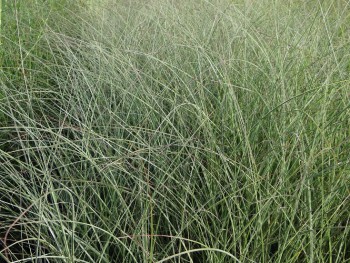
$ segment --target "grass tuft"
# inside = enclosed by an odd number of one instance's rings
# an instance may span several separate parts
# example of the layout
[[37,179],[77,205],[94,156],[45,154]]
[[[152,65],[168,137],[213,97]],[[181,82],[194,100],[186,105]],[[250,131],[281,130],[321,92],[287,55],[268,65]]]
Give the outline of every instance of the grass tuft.
[[350,149],[349,4],[345,1],[232,1],[226,0],[206,1],[109,1],[49,1],[44,5],[33,0],[23,1],[16,0],[3,4],[0,86],[0,256],[4,262],[299,262],[349,262]]

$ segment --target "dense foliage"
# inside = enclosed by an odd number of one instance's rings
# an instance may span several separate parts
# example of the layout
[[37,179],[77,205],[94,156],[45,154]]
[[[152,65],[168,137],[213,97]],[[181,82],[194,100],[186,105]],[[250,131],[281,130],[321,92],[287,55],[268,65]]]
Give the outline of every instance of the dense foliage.
[[159,0],[143,1],[55,1],[2,1],[0,96],[0,255],[3,262],[350,262],[349,208],[350,204],[350,78],[350,5],[346,0],[306,1]]

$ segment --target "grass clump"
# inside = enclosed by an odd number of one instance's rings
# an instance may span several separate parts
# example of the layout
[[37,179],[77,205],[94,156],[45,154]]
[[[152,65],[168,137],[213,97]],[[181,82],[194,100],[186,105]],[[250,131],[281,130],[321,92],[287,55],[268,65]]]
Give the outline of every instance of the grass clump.
[[[1,81],[3,96],[0,111],[7,117],[5,148],[0,151],[1,228],[2,241],[1,256],[7,262],[313,262],[349,262],[349,170],[350,131],[349,42],[349,6],[345,1],[299,2],[284,1],[234,2],[225,0],[213,1],[113,1],[103,0],[97,5],[61,5],[52,11],[34,33],[12,35],[8,33],[3,45],[14,44],[4,61]],[[26,26],[17,17],[16,30],[26,32]],[[29,18],[38,9],[25,9]],[[45,12],[36,15],[43,18]],[[18,67],[20,73],[12,73]]]

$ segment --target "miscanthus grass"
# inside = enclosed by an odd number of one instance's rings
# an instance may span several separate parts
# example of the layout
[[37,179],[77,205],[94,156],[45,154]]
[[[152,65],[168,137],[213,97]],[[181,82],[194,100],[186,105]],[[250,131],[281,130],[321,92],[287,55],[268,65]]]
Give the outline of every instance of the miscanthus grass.
[[0,110],[0,253],[2,262],[338,262],[350,262],[349,214],[350,134],[349,37],[350,7],[348,1],[230,1],[226,0],[202,1],[112,1],[104,0],[99,2],[51,1],[49,7],[34,1],[16,1],[3,16],[1,38],[5,49],[1,71]]

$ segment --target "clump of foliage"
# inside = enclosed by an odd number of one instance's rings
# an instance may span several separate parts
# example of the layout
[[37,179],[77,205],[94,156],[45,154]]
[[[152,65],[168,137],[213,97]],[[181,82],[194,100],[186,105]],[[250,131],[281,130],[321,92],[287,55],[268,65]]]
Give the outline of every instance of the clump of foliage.
[[350,91],[349,80],[349,5],[344,1],[255,1],[195,1],[102,1],[81,4],[77,1],[52,1],[50,7],[38,5],[36,1],[13,1],[11,15],[4,20],[4,44],[8,51],[4,58],[1,82],[4,97],[0,99],[0,111],[6,116],[6,150],[0,150],[0,215],[0,255],[5,262],[291,262],[346,262],[350,259],[349,214]]

